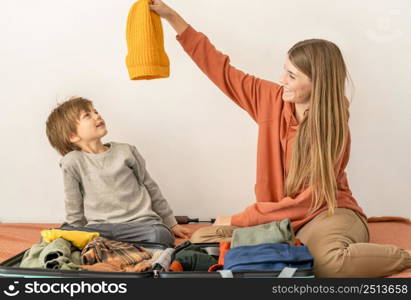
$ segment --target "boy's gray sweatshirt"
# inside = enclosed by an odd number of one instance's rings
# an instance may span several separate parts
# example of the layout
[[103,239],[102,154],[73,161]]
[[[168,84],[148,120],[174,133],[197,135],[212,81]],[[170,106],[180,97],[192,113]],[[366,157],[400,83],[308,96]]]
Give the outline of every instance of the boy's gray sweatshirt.
[[97,154],[88,153],[83,151],[71,151],[61,159],[60,166],[63,172],[65,194],[66,222],[75,227],[84,226],[88,224],[105,223],[147,222],[158,223],[163,223],[170,228],[177,223],[172,211],[157,185],[150,176],[145,167],[145,162],[143,158],[134,146],[128,144],[111,142],[105,145],[110,146],[107,151]]

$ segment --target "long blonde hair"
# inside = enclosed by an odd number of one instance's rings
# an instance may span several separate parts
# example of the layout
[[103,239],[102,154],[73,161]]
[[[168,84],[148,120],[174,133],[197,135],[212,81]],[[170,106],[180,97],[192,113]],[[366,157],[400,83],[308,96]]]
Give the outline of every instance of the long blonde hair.
[[348,74],[344,60],[340,50],[334,43],[320,39],[309,39],[297,43],[287,52],[290,60],[297,68],[311,79],[312,87],[308,112],[300,123],[293,145],[289,171],[285,183],[285,192],[287,196],[294,197],[307,187],[312,187],[312,200],[309,212],[315,211],[326,203],[328,207],[328,215],[332,215],[336,206],[337,193],[336,164],[339,158],[343,155],[348,134],[349,104],[348,100],[345,96],[345,85]]

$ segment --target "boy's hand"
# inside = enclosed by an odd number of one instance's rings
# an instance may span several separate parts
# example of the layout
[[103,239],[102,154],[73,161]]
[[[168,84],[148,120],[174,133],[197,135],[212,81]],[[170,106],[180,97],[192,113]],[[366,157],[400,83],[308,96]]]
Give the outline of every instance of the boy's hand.
[[182,238],[189,238],[190,231],[187,229],[178,224],[177,224],[171,228],[171,229],[175,236]]
[[218,216],[213,224],[213,226],[220,226],[227,225],[227,226],[231,225],[231,216]]

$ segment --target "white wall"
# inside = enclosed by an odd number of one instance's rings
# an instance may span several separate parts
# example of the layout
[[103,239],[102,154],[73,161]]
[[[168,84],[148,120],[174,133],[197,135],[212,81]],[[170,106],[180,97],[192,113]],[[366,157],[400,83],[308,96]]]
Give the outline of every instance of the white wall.
[[[1,97],[0,120],[0,177],[1,205],[0,222],[62,222],[64,217],[63,188],[58,162],[60,157],[48,143],[45,133],[45,120],[56,103],[74,95],[89,97],[106,120],[109,131],[106,141],[110,140],[135,144],[146,158],[149,170],[160,185],[176,214],[205,218],[236,213],[255,200],[253,190],[255,180],[257,128],[247,114],[230,102],[197,68],[181,48],[171,27],[164,21],[165,44],[171,63],[171,78],[149,81],[129,81],[125,64],[126,47],[125,30],[127,15],[133,1],[95,0],[0,0],[0,75]],[[353,194],[369,216],[394,215],[411,217],[411,197],[409,193],[411,166],[410,156],[411,98],[411,11],[409,1],[345,0],[285,1],[247,0],[168,0],[168,4],[173,7],[198,30],[206,33],[218,48],[231,56],[232,65],[266,79],[277,81],[281,72],[286,51],[299,40],[316,37],[332,40],[340,46],[356,86],[351,111],[352,150],[348,173]]]

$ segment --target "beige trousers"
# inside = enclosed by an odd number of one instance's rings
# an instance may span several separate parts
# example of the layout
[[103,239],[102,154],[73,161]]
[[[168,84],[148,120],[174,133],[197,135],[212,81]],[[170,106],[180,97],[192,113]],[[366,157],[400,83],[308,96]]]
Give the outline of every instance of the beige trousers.
[[[334,215],[327,217],[327,211],[322,212],[296,232],[296,236],[309,250],[314,259],[314,272],[316,277],[385,277],[411,267],[411,256],[403,249],[393,245],[382,245],[369,243],[369,233],[366,219],[353,210],[342,208],[336,208]],[[191,241],[196,243],[201,242],[217,242],[230,239],[233,231],[237,227],[231,226],[208,226],[200,229],[193,234]]]

